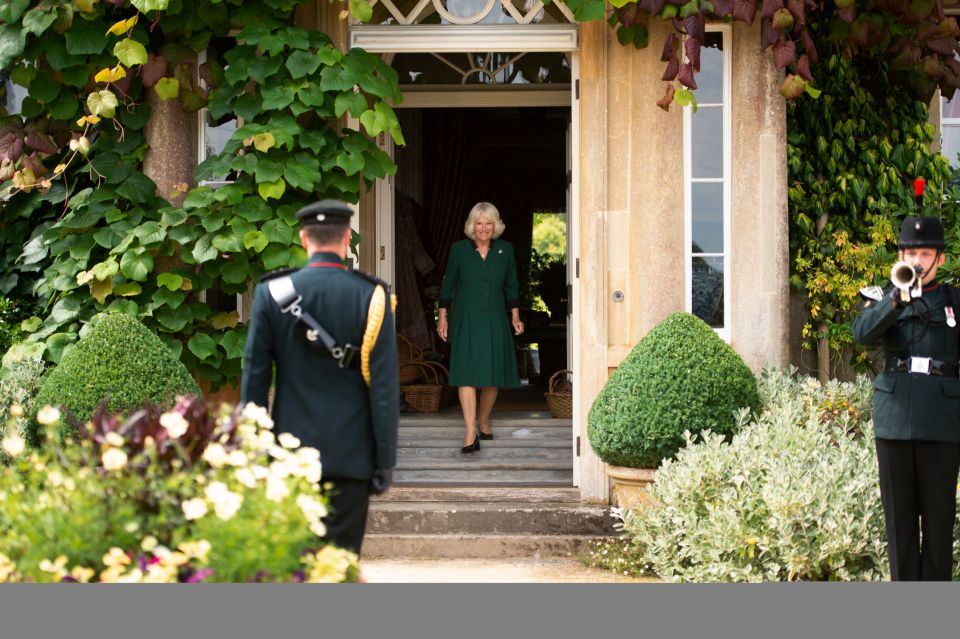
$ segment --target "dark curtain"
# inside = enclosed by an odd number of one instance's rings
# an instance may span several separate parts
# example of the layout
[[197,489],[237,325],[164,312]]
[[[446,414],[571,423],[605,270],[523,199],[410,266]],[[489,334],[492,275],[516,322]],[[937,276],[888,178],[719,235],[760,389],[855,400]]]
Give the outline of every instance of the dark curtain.
[[468,201],[469,195],[466,189],[468,158],[471,145],[471,131],[466,110],[452,109],[433,109],[428,111],[424,119],[424,137],[423,141],[424,163],[424,237],[441,277],[446,266],[452,243],[463,237],[463,225],[473,203]]

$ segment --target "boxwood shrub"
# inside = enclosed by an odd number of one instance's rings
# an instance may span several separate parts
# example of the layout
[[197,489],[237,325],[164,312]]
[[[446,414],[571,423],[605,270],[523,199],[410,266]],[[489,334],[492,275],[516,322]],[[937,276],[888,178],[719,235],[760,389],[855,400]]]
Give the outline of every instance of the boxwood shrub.
[[60,363],[45,379],[33,403],[36,409],[48,404],[61,408],[73,425],[87,421],[101,401],[106,400],[110,413],[123,413],[148,403],[171,407],[178,395],[200,395],[200,389],[186,368],[162,342],[159,338],[137,320],[125,314],[109,313],[103,316],[90,331],[65,353]]
[[657,467],[663,459],[672,457],[684,443],[684,431],[695,433],[707,430],[725,436],[733,433],[736,423],[734,412],[742,407],[756,410],[759,404],[756,377],[736,352],[713,332],[706,323],[690,313],[674,313],[662,321],[638,343],[609,379],[592,406],[588,418],[588,433],[591,446],[600,458],[612,465],[640,468]]

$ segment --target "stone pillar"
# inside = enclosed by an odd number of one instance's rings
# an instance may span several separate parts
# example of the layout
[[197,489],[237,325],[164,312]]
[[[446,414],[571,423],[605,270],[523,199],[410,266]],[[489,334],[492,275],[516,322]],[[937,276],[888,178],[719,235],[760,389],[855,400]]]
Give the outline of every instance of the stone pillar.
[[731,250],[732,290],[726,301],[731,305],[732,345],[756,373],[766,364],[783,366],[789,363],[790,300],[789,295],[789,225],[787,195],[786,104],[778,90],[784,74],[776,70],[770,51],[760,51],[760,31],[757,24],[751,27],[737,23],[733,27],[732,110],[732,191]]
[[177,187],[183,184],[193,187],[193,179],[198,157],[198,114],[184,112],[178,99],[161,100],[154,90],[147,89],[148,103],[151,109],[151,115],[145,127],[145,138],[149,148],[144,156],[143,172],[157,184],[157,194],[175,206],[180,206],[186,194]]

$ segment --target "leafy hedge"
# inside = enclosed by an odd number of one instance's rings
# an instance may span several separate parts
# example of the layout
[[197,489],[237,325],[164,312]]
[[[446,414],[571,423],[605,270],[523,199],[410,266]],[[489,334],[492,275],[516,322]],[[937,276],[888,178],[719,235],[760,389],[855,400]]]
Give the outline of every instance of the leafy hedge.
[[832,382],[825,386],[810,378],[795,378],[792,372],[765,371],[760,383],[765,408],[758,417],[742,411],[738,418],[744,425],[729,443],[711,433],[688,445],[658,470],[650,493],[656,506],[621,513],[624,531],[630,539],[622,555],[633,564],[617,569],[658,575],[665,580],[688,582],[828,580],[874,580],[887,578],[887,558],[882,505],[880,501],[874,442],[869,420],[872,387],[865,376],[852,383]]
[[737,353],[700,319],[688,313],[674,313],[664,320],[639,342],[610,378],[593,404],[588,417],[588,432],[591,445],[601,459],[612,465],[635,467],[657,467],[663,459],[673,456],[684,445],[684,431],[696,433],[707,430],[723,435],[733,434],[736,424],[733,411],[743,407],[756,408],[758,404],[756,378]]
[[34,402],[35,406],[51,405],[67,410],[77,422],[84,422],[92,416],[98,404],[106,398],[109,412],[118,413],[150,403],[166,406],[172,405],[178,395],[200,395],[200,389],[185,367],[159,339],[138,321],[124,314],[108,313],[101,317],[88,334],[67,351],[58,366],[54,368],[43,383]]

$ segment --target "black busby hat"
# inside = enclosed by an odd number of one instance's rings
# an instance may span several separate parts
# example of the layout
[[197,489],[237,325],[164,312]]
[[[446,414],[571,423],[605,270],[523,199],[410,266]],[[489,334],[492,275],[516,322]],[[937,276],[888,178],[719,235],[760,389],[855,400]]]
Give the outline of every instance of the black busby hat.
[[318,224],[337,224],[348,225],[353,211],[348,205],[341,201],[333,199],[325,199],[306,206],[302,208],[296,213],[296,217],[300,220],[302,226]]
[[906,216],[901,226],[898,242],[899,249],[914,248],[934,248],[942,251],[945,247],[943,223],[939,218],[930,216]]

